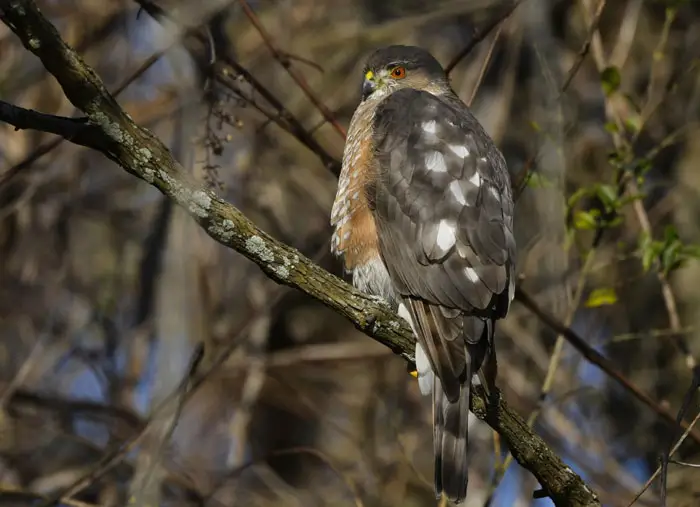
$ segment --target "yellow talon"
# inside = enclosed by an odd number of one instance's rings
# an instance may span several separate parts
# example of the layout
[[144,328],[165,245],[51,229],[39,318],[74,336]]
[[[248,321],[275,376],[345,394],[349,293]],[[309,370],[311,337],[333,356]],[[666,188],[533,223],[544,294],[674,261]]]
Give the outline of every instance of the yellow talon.
[[418,374],[417,370],[412,370],[414,371],[410,371],[409,374],[415,378],[419,377],[418,376]]

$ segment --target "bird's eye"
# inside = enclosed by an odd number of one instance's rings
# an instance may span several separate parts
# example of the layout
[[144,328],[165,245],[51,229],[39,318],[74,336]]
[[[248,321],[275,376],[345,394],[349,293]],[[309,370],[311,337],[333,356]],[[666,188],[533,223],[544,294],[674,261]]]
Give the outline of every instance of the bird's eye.
[[396,66],[398,67],[393,68],[391,72],[391,76],[395,79],[402,79],[406,76],[406,72],[405,67],[401,66]]

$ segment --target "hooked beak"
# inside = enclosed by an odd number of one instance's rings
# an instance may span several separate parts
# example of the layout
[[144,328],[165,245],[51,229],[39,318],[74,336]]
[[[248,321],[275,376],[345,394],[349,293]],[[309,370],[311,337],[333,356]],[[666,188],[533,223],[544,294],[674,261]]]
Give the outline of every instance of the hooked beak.
[[377,84],[374,77],[373,73],[370,71],[366,73],[365,78],[362,85],[362,100],[364,101],[368,97],[375,91]]

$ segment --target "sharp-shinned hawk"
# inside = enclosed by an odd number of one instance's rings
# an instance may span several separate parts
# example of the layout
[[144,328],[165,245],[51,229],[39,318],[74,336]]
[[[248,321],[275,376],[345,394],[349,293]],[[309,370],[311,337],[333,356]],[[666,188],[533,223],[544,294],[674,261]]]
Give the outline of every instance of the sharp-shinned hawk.
[[509,175],[503,155],[470,111],[452,89],[445,71],[434,57],[420,47],[392,46],[376,50],[367,61],[362,88],[362,100],[351,119],[331,221],[335,228],[332,240],[332,252],[343,257],[345,269],[352,274],[354,285],[362,291],[385,297],[411,325],[417,340],[415,356],[420,389],[424,395],[432,392],[435,465],[435,491],[458,503],[465,499],[468,479],[467,460],[468,419],[472,376],[488,389],[495,379],[494,322],[506,315],[514,294],[515,243],[513,233],[513,203]]

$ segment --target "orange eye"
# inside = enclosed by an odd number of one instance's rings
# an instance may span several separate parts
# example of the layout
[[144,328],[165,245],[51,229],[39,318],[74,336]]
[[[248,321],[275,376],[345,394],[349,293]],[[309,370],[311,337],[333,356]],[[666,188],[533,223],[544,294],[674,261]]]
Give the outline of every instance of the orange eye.
[[403,79],[406,75],[406,71],[404,67],[400,66],[399,67],[395,67],[391,72],[391,76],[395,79]]

